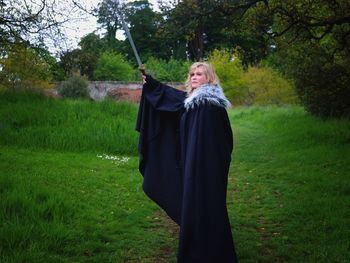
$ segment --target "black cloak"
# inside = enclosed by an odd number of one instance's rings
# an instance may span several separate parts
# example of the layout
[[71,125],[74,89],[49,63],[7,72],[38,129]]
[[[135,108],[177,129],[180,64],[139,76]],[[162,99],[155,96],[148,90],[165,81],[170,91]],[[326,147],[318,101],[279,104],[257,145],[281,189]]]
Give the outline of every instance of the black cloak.
[[163,84],[147,75],[141,98],[136,128],[140,133],[138,149],[140,157],[139,169],[144,178],[143,183],[143,191],[161,207],[180,227],[178,263],[232,263],[237,262],[226,205],[227,179],[233,145],[232,131],[226,109],[230,105],[219,85],[204,85],[196,89],[188,98],[186,93]]

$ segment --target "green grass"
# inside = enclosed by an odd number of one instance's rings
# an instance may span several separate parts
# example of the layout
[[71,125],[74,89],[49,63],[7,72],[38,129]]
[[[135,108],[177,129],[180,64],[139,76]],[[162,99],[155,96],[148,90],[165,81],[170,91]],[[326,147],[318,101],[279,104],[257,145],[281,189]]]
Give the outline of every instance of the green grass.
[[336,120],[322,121],[306,114],[300,107],[279,108],[275,107],[241,108],[230,112],[231,122],[233,124],[236,141],[236,146],[231,171],[229,193],[230,211],[239,255],[242,262],[348,262],[350,258],[349,246],[350,242],[350,207],[350,171],[349,167],[350,157],[350,122],[345,120]]
[[[138,172],[138,159],[136,155],[137,134],[134,130],[137,107],[127,103],[56,100],[48,100],[37,94],[22,92],[18,93],[1,93],[0,101],[0,262],[176,262],[177,237],[172,234],[173,227],[169,225],[154,203],[145,196],[141,188],[142,178]],[[231,109],[229,113],[234,132],[235,146],[229,177],[228,206],[237,251],[241,262],[348,262],[350,242],[350,177],[350,122],[346,120],[334,120],[322,121],[306,114],[300,107],[253,107]],[[118,160],[107,159],[105,154],[119,156]],[[129,158],[123,161],[122,156]]]
[[43,151],[35,151],[10,147],[2,147],[0,153],[0,191],[1,195],[0,208],[1,227],[0,232],[1,251],[0,262],[153,262],[163,250],[173,249],[171,241],[173,238],[168,233],[165,225],[161,225],[156,212],[157,208],[143,193],[141,187],[141,177],[138,172],[137,167],[138,161],[136,157],[130,157],[127,162],[116,161],[98,157],[96,154]]
[[135,118],[137,111],[137,106],[133,104],[108,100],[100,103],[84,100],[59,100],[47,99],[42,94],[20,90],[15,92],[3,91],[0,94],[0,144],[5,145],[12,145],[34,149],[51,149],[61,151],[94,152],[102,151],[119,154],[137,154],[137,133],[135,130]]

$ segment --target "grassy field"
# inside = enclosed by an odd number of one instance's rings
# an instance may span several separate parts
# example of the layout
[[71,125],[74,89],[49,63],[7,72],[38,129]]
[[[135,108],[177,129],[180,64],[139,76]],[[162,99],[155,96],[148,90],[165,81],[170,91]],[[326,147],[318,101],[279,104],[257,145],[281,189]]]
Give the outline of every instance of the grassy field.
[[35,149],[50,149],[60,151],[89,152],[105,152],[134,155],[137,155],[137,132],[135,131],[135,117],[137,113],[137,106],[133,104],[123,102],[119,102],[117,108],[114,101],[108,100],[101,103],[96,103],[92,101],[76,100],[56,100],[45,98],[42,94],[31,91],[25,91],[9,92],[3,91],[0,95],[0,111],[1,115],[0,124],[0,145],[14,145],[20,147]]
[[[137,106],[125,103],[53,100],[48,100],[37,94],[27,93],[1,93],[0,101],[0,262],[176,262],[177,237],[174,228],[160,211],[143,193],[141,187],[142,179],[137,170],[138,160],[136,153],[137,134],[134,130]],[[346,120],[336,120],[322,121],[308,115],[299,107],[253,107],[249,108],[237,108],[229,111],[235,139],[235,148],[229,176],[228,205],[232,227],[240,262],[350,262],[350,222],[350,122]]]
[[350,122],[343,120],[321,121],[308,115],[300,108],[275,108],[271,107],[234,110],[230,112],[231,121],[234,127],[236,142],[236,147],[231,171],[230,198],[231,216],[239,254],[242,262],[350,262],[350,209]]

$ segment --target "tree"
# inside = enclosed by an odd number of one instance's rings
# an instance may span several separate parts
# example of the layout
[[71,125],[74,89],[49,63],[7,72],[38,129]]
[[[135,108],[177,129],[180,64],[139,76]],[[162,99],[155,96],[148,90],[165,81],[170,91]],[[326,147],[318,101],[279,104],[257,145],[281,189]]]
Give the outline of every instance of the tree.
[[74,6],[66,5],[60,5],[56,0],[41,0],[37,1],[29,0],[0,0],[0,46],[22,42],[33,42],[43,43],[45,38],[57,39],[63,37],[60,27],[66,23],[69,19],[69,12],[75,12],[76,10]]
[[311,41],[303,43],[294,43],[293,47],[279,51],[278,56],[282,57],[285,64],[283,67],[286,73],[293,77],[298,95],[306,109],[313,114],[323,118],[332,117],[350,117],[350,77],[349,60],[345,58],[340,54],[337,54],[336,57],[317,41]]
[[52,73],[50,70],[50,65],[40,56],[36,50],[26,47],[23,43],[18,43],[11,46],[11,49],[7,50],[6,55],[0,59],[0,86],[11,88],[48,88],[52,87],[51,81],[52,79]]
[[[90,33],[80,39],[79,46],[80,47],[73,50],[69,50],[61,53],[60,58],[60,64],[64,71],[66,76],[70,76],[74,72],[79,71],[82,75],[87,77],[90,81],[94,79],[93,73],[96,67],[98,59],[101,53],[107,50],[113,52],[116,50],[121,50],[117,45],[114,49],[110,49],[106,38],[100,38],[100,36],[94,33]],[[116,43],[121,47],[123,41],[116,40]]]
[[78,67],[81,74],[87,76],[88,79],[93,80],[93,73],[96,67],[97,61],[100,55],[103,51],[107,49],[108,45],[106,39],[101,39],[98,35],[94,33],[90,33],[85,36],[81,39],[79,43],[80,49],[77,53],[77,58],[76,58],[79,62]]
[[[249,1],[249,4],[237,4],[243,1],[211,1],[186,0],[170,5],[162,7],[164,13],[168,18],[165,25],[166,36],[173,39],[173,42],[181,43],[185,48],[185,52],[191,60],[200,60],[204,59],[215,49],[229,49],[234,50],[238,47],[241,47],[242,62],[246,65],[254,62],[255,64],[268,53],[267,37],[261,32],[246,25],[242,19],[249,8],[255,5],[257,1]],[[226,12],[228,8],[231,12]]]
[[31,47],[40,58],[41,59],[48,65],[48,69],[52,77],[52,81],[60,81],[64,80],[65,76],[64,72],[62,68],[56,58],[52,56],[48,49],[47,49],[44,47]]
[[[317,1],[299,0],[294,1],[272,0],[220,1],[209,1],[204,4],[194,0],[181,1],[175,8],[179,11],[178,20],[182,16],[187,18],[191,21],[188,36],[192,39],[199,39],[198,43],[205,43],[206,29],[204,34],[195,32],[202,27],[205,17],[224,16],[226,21],[231,21],[232,28],[225,31],[232,35],[228,38],[234,46],[239,46],[239,51],[245,65],[258,63],[263,58],[273,54],[275,65],[281,69],[287,75],[294,79],[299,96],[306,109],[312,113],[323,117],[336,116],[350,116],[350,107],[349,72],[348,67],[350,60],[350,2],[346,0],[325,1],[321,0]],[[192,8],[191,14],[185,13]],[[197,50],[202,51],[200,46]]]
[[276,46],[274,60],[279,68],[294,79],[299,96],[306,109],[312,113],[322,117],[345,116],[350,117],[350,73],[349,69],[350,55],[350,2],[345,0],[325,1],[311,1],[301,0],[290,2],[278,0],[257,4],[252,11],[255,15],[249,18],[256,23],[270,19],[272,23],[270,28],[263,33],[274,39]]
[[129,61],[135,61],[133,52],[129,44],[129,40],[120,41],[116,40],[116,32],[120,29],[124,30],[122,26],[121,17],[122,16],[128,27],[136,46],[143,61],[146,61],[149,57],[154,56],[164,57],[164,53],[169,54],[168,47],[162,44],[162,40],[159,39],[158,28],[163,18],[152,10],[150,4],[147,0],[135,1],[125,4],[124,1],[112,0],[104,0],[99,5],[97,14],[98,16],[98,21],[107,32],[105,37],[108,44],[107,49],[112,50],[119,53],[123,53]]
[[206,9],[210,3],[209,1],[187,0],[180,2],[172,8],[167,10],[167,14],[168,18],[167,25],[168,35],[172,36],[175,40],[178,39],[180,43],[185,43],[188,47],[188,51],[191,59],[198,61],[202,59],[204,54],[205,27],[209,19],[202,14],[206,13]]
[[[161,54],[161,45],[160,43],[162,40],[158,38],[157,33],[158,29],[157,28],[158,20],[160,17],[152,10],[150,5],[147,0],[143,0],[139,1],[136,1],[129,3],[125,6],[126,14],[125,20],[128,23],[130,32],[137,48],[142,61],[146,61],[152,56],[163,57]],[[128,57],[130,61],[136,59],[130,59],[134,57],[130,45],[128,45]]]
[[117,30],[121,28],[121,23],[119,15],[119,12],[124,13],[125,4],[123,4],[123,2],[119,0],[103,0],[103,1],[99,3],[97,9],[96,7],[95,12],[98,18],[97,22],[106,30],[106,34],[105,36],[107,40],[108,46],[109,49],[113,49],[114,44],[115,46],[116,38],[116,34]]
[[77,71],[81,72],[82,64],[80,57],[80,49],[76,49],[72,50],[69,50],[62,53],[61,53],[60,57],[60,61],[59,63],[64,72],[66,77],[70,76],[72,73]]

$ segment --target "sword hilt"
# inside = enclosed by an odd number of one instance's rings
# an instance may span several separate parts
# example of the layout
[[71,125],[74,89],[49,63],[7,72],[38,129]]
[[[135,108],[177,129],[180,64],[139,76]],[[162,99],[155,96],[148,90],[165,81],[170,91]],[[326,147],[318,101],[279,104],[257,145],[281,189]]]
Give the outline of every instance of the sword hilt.
[[142,63],[139,67],[139,69],[142,75],[146,75],[144,63],[143,65]]

